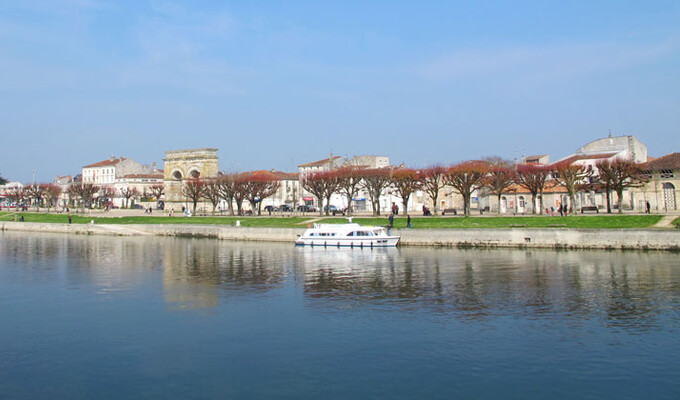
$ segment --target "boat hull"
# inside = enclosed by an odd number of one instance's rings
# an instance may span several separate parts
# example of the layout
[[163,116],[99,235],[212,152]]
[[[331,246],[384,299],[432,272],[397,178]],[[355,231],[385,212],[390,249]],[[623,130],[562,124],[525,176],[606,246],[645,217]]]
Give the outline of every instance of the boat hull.
[[295,243],[298,246],[329,247],[352,247],[363,248],[386,247],[396,247],[400,239],[400,236],[376,236],[378,237],[362,238],[341,237],[325,238],[316,237],[312,238],[302,237],[298,238]]

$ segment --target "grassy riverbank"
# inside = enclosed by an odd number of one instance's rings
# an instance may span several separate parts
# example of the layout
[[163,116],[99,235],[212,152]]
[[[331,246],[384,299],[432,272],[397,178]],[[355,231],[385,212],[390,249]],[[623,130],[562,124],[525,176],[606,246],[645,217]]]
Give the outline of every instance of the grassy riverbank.
[[[623,229],[646,228],[654,226],[663,217],[659,215],[604,215],[584,216],[579,215],[564,217],[532,216],[503,217],[491,216],[457,217],[413,217],[411,221],[414,229],[483,228],[493,229],[504,228],[562,228],[585,229]],[[73,224],[86,224],[92,221],[96,224],[183,224],[206,225],[235,225],[238,220],[243,227],[304,227],[311,222],[330,223],[346,223],[347,219],[343,217],[329,218],[321,218],[317,215],[286,217],[279,216],[275,217],[197,217],[139,216],[111,217],[73,214]],[[25,222],[57,223],[68,223],[67,214],[53,214],[24,212],[18,214],[24,216]],[[387,225],[387,216],[383,217],[354,217],[352,221],[365,225]],[[406,218],[399,216],[394,219],[394,228],[406,228]],[[0,221],[14,221],[15,213],[0,212]],[[673,223],[680,223],[680,218]]]

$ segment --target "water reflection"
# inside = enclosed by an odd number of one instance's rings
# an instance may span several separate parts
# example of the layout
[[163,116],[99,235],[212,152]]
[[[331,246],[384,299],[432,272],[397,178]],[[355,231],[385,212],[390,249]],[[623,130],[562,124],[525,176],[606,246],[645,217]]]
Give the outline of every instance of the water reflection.
[[[563,316],[571,320],[603,319],[607,326],[646,329],[657,327],[657,317],[662,310],[670,311],[677,296],[680,272],[678,255],[666,253],[519,251],[498,250],[488,251],[472,250],[402,249],[397,252],[352,251],[348,254],[338,253],[337,249],[299,249],[298,273],[304,274],[304,294],[311,299],[325,299],[329,302],[348,302],[369,307],[378,300],[384,308],[386,301],[392,309],[413,310],[416,303],[418,310],[453,314],[460,318],[475,319],[503,316],[513,316],[536,319]],[[311,302],[314,307],[329,307],[328,303]]]
[[466,320],[488,319],[504,316],[538,319],[560,316],[569,321],[585,321],[594,319],[611,328],[658,329],[660,315],[677,307],[680,289],[680,255],[668,253],[568,251],[464,250],[404,248],[400,249],[342,249],[298,248],[285,244],[239,243],[189,239],[89,237],[8,233],[0,233],[0,279],[7,281],[36,282],[56,282],[71,288],[92,287],[101,295],[110,295],[161,280],[164,301],[173,309],[214,308],[244,296],[265,295],[289,286],[300,287],[305,306],[324,311],[352,308],[378,308],[385,311],[414,312],[450,315]]

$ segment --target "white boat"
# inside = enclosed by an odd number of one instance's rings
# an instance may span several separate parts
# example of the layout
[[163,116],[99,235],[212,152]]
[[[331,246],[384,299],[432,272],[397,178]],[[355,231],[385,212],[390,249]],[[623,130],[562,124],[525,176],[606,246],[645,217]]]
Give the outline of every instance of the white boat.
[[356,223],[349,223],[347,224],[315,224],[306,230],[303,235],[296,240],[296,245],[300,245],[334,247],[357,247],[362,248],[385,247],[395,247],[400,240],[400,236],[389,236],[385,228],[377,226],[361,226]]

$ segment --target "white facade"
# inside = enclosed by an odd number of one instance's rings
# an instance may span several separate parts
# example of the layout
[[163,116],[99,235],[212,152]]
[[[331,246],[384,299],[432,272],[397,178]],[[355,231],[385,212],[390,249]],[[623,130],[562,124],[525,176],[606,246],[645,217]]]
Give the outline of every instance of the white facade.
[[82,182],[98,185],[112,185],[116,183],[116,179],[121,178],[127,175],[136,174],[145,174],[152,173],[155,167],[144,165],[139,162],[122,157],[116,158],[112,158],[82,167]]

